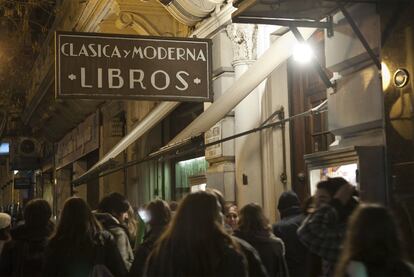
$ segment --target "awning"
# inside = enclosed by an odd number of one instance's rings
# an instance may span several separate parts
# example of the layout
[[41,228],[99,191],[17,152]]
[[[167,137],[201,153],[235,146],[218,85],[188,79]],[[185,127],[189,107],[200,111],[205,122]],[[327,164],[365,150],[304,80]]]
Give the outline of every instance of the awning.
[[139,123],[135,128],[122,139],[101,159],[90,169],[81,176],[79,178],[88,174],[89,174],[102,166],[121,153],[129,146],[133,143],[139,138],[143,135],[150,130],[170,113],[181,103],[178,102],[161,102],[141,121]]
[[[293,49],[297,41],[292,32],[289,32],[276,40],[260,58],[250,66],[248,70],[229,88],[223,93],[221,97],[217,100],[206,110],[172,140],[169,144],[175,144],[194,136],[197,136],[211,128],[215,124],[225,116],[233,109],[247,96],[281,64],[289,58],[292,54]],[[306,41],[316,30],[315,28],[300,28],[298,29]]]
[[[223,93],[221,97],[217,100],[205,111],[170,142],[168,146],[175,145],[192,137],[196,137],[209,129],[227,114],[263,81],[270,75],[272,71],[285,61],[292,55],[292,51],[297,41],[291,31],[276,40],[260,58],[250,66],[248,70],[228,89]],[[94,166],[78,178],[72,181],[76,185],[84,181],[90,176],[98,174],[114,165],[111,162],[114,158],[159,122],[177,107],[180,104],[176,102],[162,102],[143,119],[140,123]],[[305,39],[307,39],[315,32],[316,28],[298,28]]]

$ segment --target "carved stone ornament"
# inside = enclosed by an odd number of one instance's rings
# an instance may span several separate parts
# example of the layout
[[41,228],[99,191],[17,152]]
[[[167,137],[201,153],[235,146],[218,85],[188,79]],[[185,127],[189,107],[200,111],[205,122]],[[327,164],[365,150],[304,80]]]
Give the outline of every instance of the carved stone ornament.
[[174,0],[165,6],[168,12],[173,16],[179,21],[184,24],[188,26],[194,26],[198,22],[207,17],[210,13],[214,11],[216,6],[217,2],[224,2],[220,0]]
[[150,22],[143,16],[137,13],[129,12],[120,12],[119,17],[116,22],[116,26],[120,29],[125,29],[123,28],[131,27],[137,31],[137,33],[144,35],[161,35],[160,31]]
[[257,47],[257,32],[258,28],[257,25],[251,24],[229,24],[226,29],[228,37],[231,39],[233,46],[233,59],[234,63],[246,61],[251,61],[256,60],[257,56],[256,45]]

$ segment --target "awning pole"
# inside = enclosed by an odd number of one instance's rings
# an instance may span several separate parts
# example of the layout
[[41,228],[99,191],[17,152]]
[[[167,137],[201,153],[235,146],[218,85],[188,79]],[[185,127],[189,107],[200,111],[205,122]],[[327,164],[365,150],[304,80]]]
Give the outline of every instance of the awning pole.
[[[128,167],[136,165],[151,160],[164,157],[168,154],[175,151],[175,153],[171,155],[167,156],[167,159],[175,157],[178,155],[188,154],[189,153],[200,152],[204,150],[208,147],[218,144],[265,129],[282,126],[287,122],[291,120],[306,116],[325,112],[326,109],[320,110],[325,107],[327,100],[326,100],[319,105],[305,112],[264,125],[258,127],[253,129],[230,136],[210,143],[206,143],[202,142],[198,145],[194,145],[194,142],[202,136],[193,137],[182,142],[171,145],[171,144],[164,147],[157,151],[150,154],[146,157],[139,160],[131,161],[100,173],[96,171],[94,176],[88,175],[90,176],[82,177],[82,176],[72,182],[73,185],[79,185],[88,181],[89,179],[94,178],[103,177]],[[194,148],[186,149],[181,152],[180,151],[184,146],[192,146],[193,144]],[[166,160],[165,158],[162,160]]]

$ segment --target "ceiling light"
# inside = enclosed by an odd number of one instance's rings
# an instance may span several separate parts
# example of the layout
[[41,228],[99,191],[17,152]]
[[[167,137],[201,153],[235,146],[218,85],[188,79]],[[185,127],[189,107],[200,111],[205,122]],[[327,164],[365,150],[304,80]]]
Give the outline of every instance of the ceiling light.
[[293,57],[295,61],[301,64],[306,64],[310,62],[313,58],[314,54],[312,49],[308,44],[304,43],[300,43],[300,44],[295,45],[293,52]]

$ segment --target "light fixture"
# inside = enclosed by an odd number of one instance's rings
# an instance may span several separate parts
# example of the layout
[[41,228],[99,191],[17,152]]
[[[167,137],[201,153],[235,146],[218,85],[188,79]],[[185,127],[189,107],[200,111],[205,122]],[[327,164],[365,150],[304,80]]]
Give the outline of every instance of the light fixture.
[[384,91],[388,89],[388,88],[391,83],[391,74],[389,69],[387,65],[383,62],[381,64],[381,73],[383,89]]
[[409,80],[409,74],[407,70],[402,68],[399,68],[394,74],[393,78],[393,82],[396,87],[398,88],[402,88],[406,86],[408,84]]
[[313,58],[314,55],[313,52],[312,48],[306,43],[299,43],[294,46],[293,55],[293,57],[295,61],[301,64],[306,64],[310,62]]

